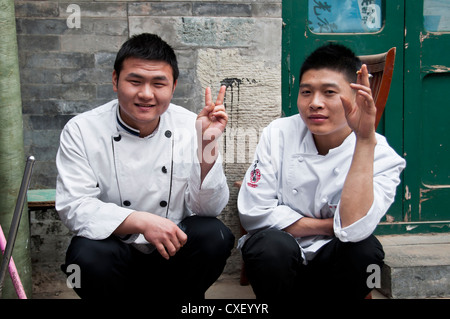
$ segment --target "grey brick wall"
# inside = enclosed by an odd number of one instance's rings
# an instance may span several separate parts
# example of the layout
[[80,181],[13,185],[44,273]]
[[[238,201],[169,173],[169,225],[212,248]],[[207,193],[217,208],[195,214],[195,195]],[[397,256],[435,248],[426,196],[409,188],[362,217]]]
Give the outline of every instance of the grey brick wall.
[[[230,201],[220,218],[232,229],[238,239],[240,235],[236,206],[237,190],[233,185],[234,181],[241,179],[250,162],[261,129],[281,114],[281,0],[175,1],[168,0],[152,1],[101,0],[97,1],[77,0],[55,1],[15,1],[23,110],[25,154],[34,155],[37,159],[30,188],[54,188],[56,179],[55,156],[58,148],[60,131],[67,121],[76,114],[93,108],[116,97],[111,86],[112,69],[115,55],[121,44],[131,35],[143,32],[157,33],[175,48],[179,61],[180,77],[173,101],[197,113],[203,107],[204,89],[210,85],[215,93],[222,83],[228,86],[225,103],[230,120],[222,141],[222,151],[226,160],[225,169],[231,192]],[[60,223],[55,212],[32,213],[32,255],[35,265],[50,263],[58,264],[62,260],[70,235]],[[231,273],[239,271],[241,262],[239,253],[235,250],[224,272]],[[72,3],[80,7],[80,28],[70,26],[73,11],[68,9]]]

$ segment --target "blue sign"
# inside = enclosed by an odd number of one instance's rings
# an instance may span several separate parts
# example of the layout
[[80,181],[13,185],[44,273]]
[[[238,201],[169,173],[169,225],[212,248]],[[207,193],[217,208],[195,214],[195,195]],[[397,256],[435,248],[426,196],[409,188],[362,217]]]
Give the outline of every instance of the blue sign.
[[375,32],[381,29],[382,22],[381,5],[381,0],[328,0],[324,1],[320,0],[309,0],[308,16],[309,18],[309,27],[312,32],[319,33],[360,33]]

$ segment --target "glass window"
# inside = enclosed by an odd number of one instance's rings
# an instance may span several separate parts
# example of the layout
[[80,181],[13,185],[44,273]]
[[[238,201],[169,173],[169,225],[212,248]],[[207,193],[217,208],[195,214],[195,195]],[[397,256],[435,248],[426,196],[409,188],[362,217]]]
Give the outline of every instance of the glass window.
[[446,0],[424,0],[424,26],[425,30],[433,32],[443,32],[450,31],[450,1]]
[[308,0],[308,21],[310,30],[315,33],[360,33],[375,32],[381,29],[382,21],[381,0]]

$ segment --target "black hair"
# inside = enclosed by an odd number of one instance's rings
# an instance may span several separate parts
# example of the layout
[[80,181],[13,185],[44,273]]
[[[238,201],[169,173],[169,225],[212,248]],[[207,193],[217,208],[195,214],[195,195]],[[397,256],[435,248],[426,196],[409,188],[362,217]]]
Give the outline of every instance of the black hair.
[[356,72],[360,69],[362,64],[360,59],[354,54],[354,52],[345,46],[338,44],[329,43],[318,48],[307,57],[302,66],[300,72],[300,83],[302,77],[305,72],[311,69],[319,70],[320,69],[328,69],[343,73],[348,81],[352,83],[356,82],[357,76]]
[[179,72],[176,55],[172,47],[158,36],[154,34],[146,33],[141,33],[143,34],[134,35],[123,44],[117,54],[114,65],[114,69],[118,78],[123,66],[123,62],[128,58],[137,58],[146,60],[163,61],[168,63],[172,68],[172,70],[174,81],[178,79]]

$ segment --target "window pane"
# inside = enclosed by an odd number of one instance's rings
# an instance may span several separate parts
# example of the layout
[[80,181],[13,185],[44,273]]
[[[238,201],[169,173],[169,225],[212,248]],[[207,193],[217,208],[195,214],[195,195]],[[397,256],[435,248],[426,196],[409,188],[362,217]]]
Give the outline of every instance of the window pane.
[[310,31],[317,33],[360,33],[375,32],[381,29],[382,21],[381,0],[309,0],[308,14],[309,22],[308,20]]
[[424,0],[424,24],[425,30],[433,32],[441,32],[450,31],[450,1],[446,0]]

